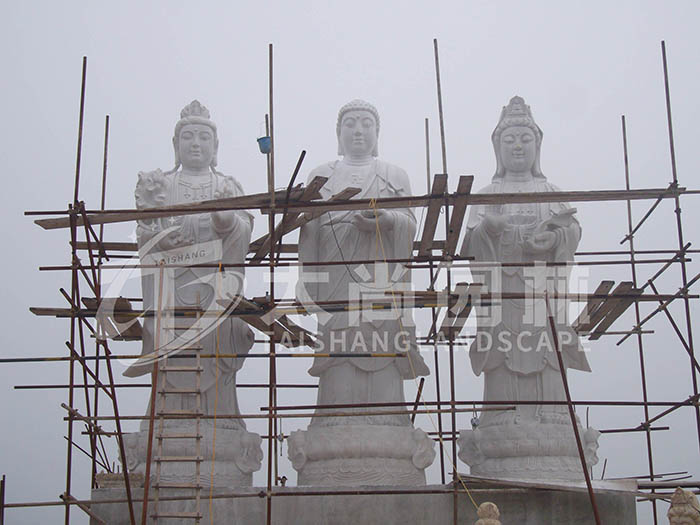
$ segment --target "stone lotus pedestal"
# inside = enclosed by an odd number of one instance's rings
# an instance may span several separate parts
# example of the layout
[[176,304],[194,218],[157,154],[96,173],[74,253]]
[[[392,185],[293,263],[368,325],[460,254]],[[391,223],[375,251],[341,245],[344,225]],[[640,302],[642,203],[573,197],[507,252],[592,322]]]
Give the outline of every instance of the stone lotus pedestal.
[[384,425],[346,425],[331,427],[311,427],[307,430],[293,432],[289,439],[289,457],[298,473],[297,485],[330,486],[391,485],[424,485],[426,481],[424,471],[433,461],[435,456],[434,443],[423,431],[409,426],[403,427]]
[[[202,423],[200,451],[203,460],[200,464],[200,484],[205,487],[252,486],[252,473],[260,469],[263,456],[260,436],[244,430],[236,429],[217,428],[214,437],[214,427]],[[146,468],[148,434],[146,430],[124,436],[129,473],[144,473]],[[160,480],[164,483],[196,483],[196,475],[193,463],[162,462]],[[170,439],[164,441],[163,455],[168,456],[192,457],[197,455],[196,444],[193,439]],[[155,480],[156,464],[152,460],[151,469],[151,478]],[[152,458],[157,455],[157,440],[154,436]],[[182,427],[180,432],[193,432],[191,427]],[[177,432],[176,427],[167,430]]]
[[[472,475],[481,477],[506,478],[577,480],[584,479],[581,463],[574,434],[571,425],[565,423],[525,422],[490,426],[473,430],[462,430],[458,440],[459,458],[470,467]],[[578,425],[588,468],[596,464],[599,432],[591,428],[585,430]]]

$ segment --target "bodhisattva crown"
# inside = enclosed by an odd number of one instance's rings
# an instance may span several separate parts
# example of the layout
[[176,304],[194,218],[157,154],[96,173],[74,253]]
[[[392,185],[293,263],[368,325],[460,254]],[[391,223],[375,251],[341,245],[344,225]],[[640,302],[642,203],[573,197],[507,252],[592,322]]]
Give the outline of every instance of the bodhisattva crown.
[[204,106],[197,100],[193,100],[193,101],[182,109],[180,113],[180,118],[185,119],[189,117],[198,117],[203,118],[209,120],[210,116],[209,110]]

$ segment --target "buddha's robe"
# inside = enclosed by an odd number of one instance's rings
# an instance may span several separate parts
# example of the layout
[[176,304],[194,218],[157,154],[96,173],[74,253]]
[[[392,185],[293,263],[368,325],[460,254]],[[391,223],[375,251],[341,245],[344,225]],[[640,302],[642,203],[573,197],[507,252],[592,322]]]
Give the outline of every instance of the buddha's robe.
[[[410,271],[400,263],[354,263],[349,261],[379,261],[410,258],[416,229],[416,220],[411,209],[391,209],[384,212],[391,215],[393,227],[389,229],[362,231],[351,221],[357,210],[325,213],[302,227],[299,240],[299,255],[302,267],[297,293],[298,298],[307,304],[318,304],[322,310],[324,301],[362,300],[372,303],[372,297],[392,298],[392,293],[410,289]],[[404,402],[403,380],[421,375],[428,375],[429,371],[417,349],[414,325],[410,309],[393,311],[366,311],[318,312],[318,333],[321,343],[320,352],[345,353],[361,352],[385,353],[406,352],[406,357],[316,357],[309,373],[320,378],[318,404],[389,402]],[[348,187],[357,187],[362,190],[354,199],[410,196],[409,178],[402,169],[379,160],[363,167],[349,166],[342,162],[332,162],[316,168],[308,177],[323,176],[329,179],[320,191],[325,200]],[[374,424],[410,425],[407,415],[327,418],[315,418],[311,425]],[[316,262],[348,262],[344,264],[312,266],[303,263]],[[401,295],[393,295],[398,304]]]

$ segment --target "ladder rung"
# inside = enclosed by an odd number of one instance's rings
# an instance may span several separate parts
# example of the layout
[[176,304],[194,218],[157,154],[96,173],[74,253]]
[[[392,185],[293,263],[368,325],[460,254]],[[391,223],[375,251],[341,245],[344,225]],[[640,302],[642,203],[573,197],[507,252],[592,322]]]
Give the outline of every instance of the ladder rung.
[[199,366],[168,366],[160,368],[160,371],[171,372],[199,372],[203,371],[203,367]]
[[159,489],[200,489],[204,486],[200,484],[186,483],[157,483],[153,486]]
[[156,462],[203,462],[203,456],[164,456],[162,457],[157,457],[153,460]]
[[202,519],[202,514],[195,512],[194,513],[184,512],[177,513],[176,511],[171,513],[155,513],[150,516],[155,519],[166,518],[183,518]]

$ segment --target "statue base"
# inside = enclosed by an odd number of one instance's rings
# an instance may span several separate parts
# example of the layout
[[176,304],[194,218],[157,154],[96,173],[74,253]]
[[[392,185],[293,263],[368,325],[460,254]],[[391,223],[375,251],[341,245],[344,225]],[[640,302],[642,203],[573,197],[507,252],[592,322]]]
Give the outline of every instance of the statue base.
[[[556,480],[583,480],[584,476],[573,430],[570,424],[529,422],[525,423],[512,423],[493,425],[487,427],[461,431],[458,441],[458,457],[470,467],[471,475],[494,478]],[[579,426],[586,463],[589,468],[597,463],[598,438],[600,434],[597,430],[590,428],[584,430]]]
[[297,485],[353,486],[364,485],[425,485],[425,470],[435,459],[434,442],[422,430],[407,426],[371,425],[344,425],[342,426],[311,427],[307,430],[293,432],[289,439],[289,457],[298,475]]
[[[394,486],[379,487],[386,494],[347,494],[347,489],[336,487],[273,487],[270,523],[276,525],[320,524],[349,525],[399,525],[422,523],[473,525],[478,519],[475,508],[468,496],[462,492],[458,493],[455,520],[452,487],[448,485],[429,485],[423,488],[427,493],[415,493],[417,488]],[[584,484],[548,489],[487,486],[470,481],[468,486],[472,497],[478,505],[489,500],[499,507],[501,524],[537,525],[548,524],[595,525],[591,504]],[[234,489],[218,487],[213,490],[210,508],[208,491],[203,494],[200,509],[203,516],[202,523],[226,524],[230,523],[251,524],[265,523],[267,518],[266,489],[250,487]],[[633,525],[637,524],[635,501],[636,482],[632,481],[608,482],[594,481],[596,503],[603,523]],[[124,488],[94,488],[90,510],[110,525],[130,525]],[[160,501],[159,510],[193,512],[196,503],[189,501]],[[134,511],[137,520],[141,514],[143,490],[136,487],[133,491]],[[168,520],[168,524],[191,525],[192,520]],[[358,491],[377,490],[377,487],[357,486]],[[316,490],[320,495],[312,495]]]
[[[210,425],[202,424],[200,428],[201,437],[199,455],[204,459],[200,464],[200,484],[205,487],[218,486],[252,486],[252,473],[260,469],[263,456],[260,436],[242,429],[215,428]],[[124,435],[128,469],[130,473],[144,473],[147,457],[148,431],[142,431]],[[165,483],[196,483],[195,462],[161,462],[160,480]],[[196,440],[190,438],[184,439],[167,439],[163,441],[163,456],[193,457],[198,455]],[[186,426],[168,426],[167,433],[193,433],[194,425]],[[158,440],[155,436],[153,440],[152,459],[158,455]],[[156,463],[152,460],[151,469],[151,484],[156,478]]]

